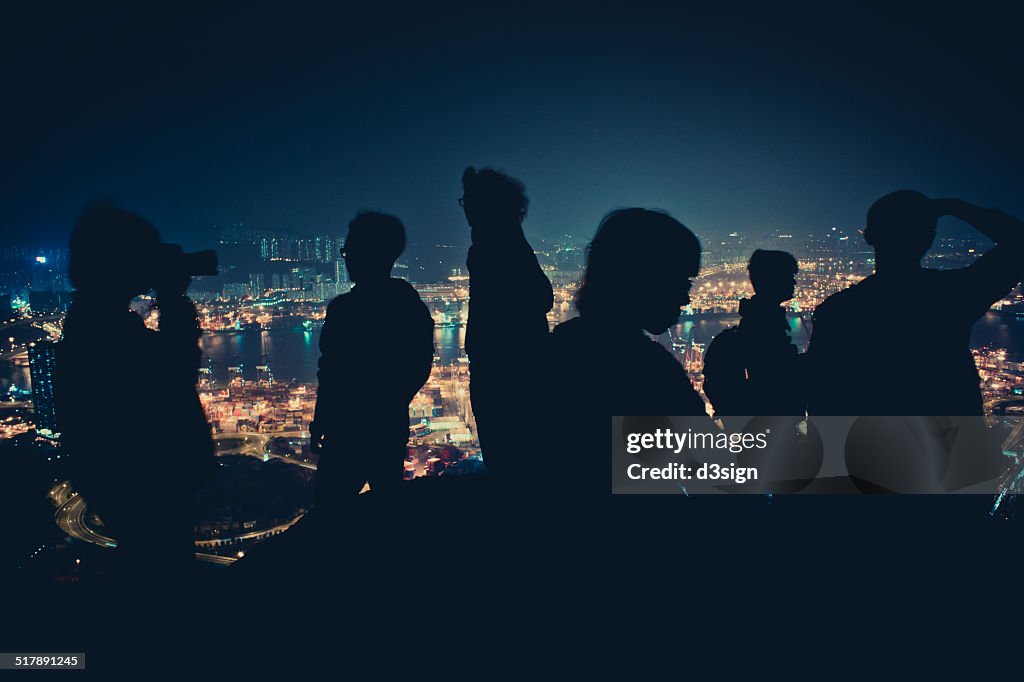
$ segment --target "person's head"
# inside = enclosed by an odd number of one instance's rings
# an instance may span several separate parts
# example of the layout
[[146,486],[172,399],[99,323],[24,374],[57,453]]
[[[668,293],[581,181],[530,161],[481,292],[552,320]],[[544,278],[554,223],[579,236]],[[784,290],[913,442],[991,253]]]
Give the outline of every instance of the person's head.
[[154,285],[152,274],[160,248],[160,237],[156,228],[138,215],[104,203],[97,203],[85,209],[79,218],[71,234],[69,277],[76,290],[119,300],[130,299],[151,289]]
[[342,252],[351,280],[356,283],[371,279],[385,279],[389,276],[395,262],[404,250],[406,243],[405,227],[397,217],[385,213],[367,211],[359,213],[350,223]]
[[870,208],[867,215],[867,224],[863,234],[866,242],[874,248],[877,256],[897,265],[911,267],[917,266],[934,241],[939,215],[932,201],[921,193],[910,190],[900,190],[884,196],[876,201]]
[[638,208],[613,211],[603,219],[588,249],[587,265],[582,285],[577,294],[576,305],[582,317],[598,317],[620,323],[623,328],[641,328],[658,335],[677,322],[681,308],[690,302],[691,278],[697,276],[700,266],[701,247],[696,235],[665,212]]
[[476,169],[468,166],[462,176],[463,192],[462,203],[468,223],[473,228],[488,227],[488,228],[519,225],[526,216],[528,204],[524,185],[516,179],[490,168]]
[[798,264],[795,257],[785,251],[756,249],[748,261],[748,269],[749,277],[755,292],[758,296],[779,304],[792,298],[795,290],[795,277],[798,270]]

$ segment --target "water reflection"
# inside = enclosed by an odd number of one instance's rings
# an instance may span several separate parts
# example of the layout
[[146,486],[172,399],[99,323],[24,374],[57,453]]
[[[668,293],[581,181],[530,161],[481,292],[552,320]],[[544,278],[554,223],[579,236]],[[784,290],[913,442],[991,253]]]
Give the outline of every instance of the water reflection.
[[[274,376],[281,381],[295,379],[304,383],[315,383],[319,354],[320,329],[310,331],[280,330],[204,334],[201,341],[204,358],[213,360],[213,376],[220,381],[227,381],[229,366],[241,365],[243,378],[256,380],[256,366],[260,364],[263,353],[268,356]],[[457,361],[464,343],[465,327],[439,327],[434,330],[435,351],[439,357],[437,364],[450,364]],[[368,362],[386,362],[381,358],[362,358]],[[367,329],[364,333],[377,333]],[[403,333],[399,330],[391,333]]]
[[[280,380],[296,380],[309,383],[316,382],[320,330],[293,330],[249,331],[230,333],[207,333],[200,339],[204,357],[212,359],[215,378],[221,381],[227,380],[227,368],[239,361],[242,365],[243,377],[256,380],[256,367],[265,353],[269,358],[274,375]],[[1024,362],[1024,320],[1003,319],[998,313],[988,313],[972,328],[971,347],[998,347],[1007,349],[1007,360]],[[684,341],[690,340],[707,346],[715,335],[740,321],[737,316],[706,320],[684,320],[671,329],[673,337]],[[457,361],[464,343],[465,327],[439,326],[434,331],[435,348],[439,364],[449,364]],[[12,384],[19,389],[26,390],[30,388],[29,368],[5,361],[0,367],[0,392],[6,392]],[[791,316],[789,320],[793,340],[801,350],[806,349],[811,327],[799,316]],[[885,341],[885,330],[879,330],[880,340]],[[366,361],[385,361],[380,358],[365,358]],[[102,366],[97,366],[97,371],[102,374]]]

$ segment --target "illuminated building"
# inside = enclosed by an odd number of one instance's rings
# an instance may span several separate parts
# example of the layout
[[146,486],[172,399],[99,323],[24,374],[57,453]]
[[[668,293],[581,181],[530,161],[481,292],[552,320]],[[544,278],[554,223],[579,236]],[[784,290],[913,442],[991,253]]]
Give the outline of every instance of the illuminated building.
[[266,293],[265,278],[264,273],[260,272],[255,273],[251,273],[249,277],[249,285],[250,295],[256,298],[262,297]]
[[33,404],[37,431],[42,435],[54,438],[59,437],[56,420],[54,396],[55,354],[54,344],[50,342],[39,342],[30,346],[28,353]]

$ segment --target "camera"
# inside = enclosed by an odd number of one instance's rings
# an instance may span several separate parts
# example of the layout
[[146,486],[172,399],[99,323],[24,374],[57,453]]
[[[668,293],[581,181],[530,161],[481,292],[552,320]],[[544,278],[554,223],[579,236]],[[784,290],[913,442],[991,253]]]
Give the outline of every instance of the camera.
[[206,250],[194,252],[184,252],[180,246],[166,243],[160,245],[158,253],[156,267],[163,275],[175,277],[208,276],[216,276],[218,272],[218,258],[216,252],[212,250]]

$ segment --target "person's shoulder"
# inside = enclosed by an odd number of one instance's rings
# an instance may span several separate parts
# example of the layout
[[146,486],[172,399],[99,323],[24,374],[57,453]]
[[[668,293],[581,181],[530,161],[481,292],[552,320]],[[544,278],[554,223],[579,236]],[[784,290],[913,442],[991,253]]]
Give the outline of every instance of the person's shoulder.
[[588,355],[593,346],[587,343],[587,326],[581,318],[577,317],[563,322],[555,326],[548,336],[548,347],[553,354],[563,360],[579,360],[580,355]]
[[737,340],[739,337],[740,328],[737,326],[731,326],[724,329],[712,338],[708,350],[715,346],[724,347]]
[[870,285],[864,283],[868,281],[865,280],[832,294],[827,297],[816,307],[816,311],[829,310],[857,304],[863,297]]
[[338,314],[343,314],[343,311],[351,305],[353,300],[351,291],[337,296],[331,300],[327,307],[327,315]]
[[734,351],[741,340],[740,329],[738,326],[732,326],[723,330],[713,337],[708,346],[704,354],[704,359],[707,363],[709,358],[721,358],[730,354]]
[[392,277],[388,280],[387,289],[388,294],[392,296],[408,299],[413,299],[420,300],[419,294],[415,287],[405,279]]
[[924,284],[924,288],[948,286],[956,287],[965,279],[971,276],[970,267],[942,270],[931,268],[921,268],[921,280]]
[[577,317],[561,323],[555,326],[551,333],[554,340],[559,343],[573,342],[586,334],[585,325],[582,318]]
[[433,327],[433,320],[428,308],[413,285],[401,278],[391,278],[385,289],[385,294],[389,300],[388,305],[410,316],[417,315],[425,321],[429,319],[429,323]]
[[642,380],[644,389],[652,400],[664,410],[685,415],[701,415],[706,414],[703,400],[693,387],[686,370],[671,352],[656,340],[644,334],[637,348],[642,350],[635,355],[635,362],[630,365],[635,368],[634,375]]
[[638,360],[645,361],[653,365],[657,365],[674,370],[684,371],[681,364],[676,361],[671,352],[656,340],[645,334],[641,334],[639,343],[636,345],[642,354],[638,356]]
[[863,305],[871,296],[876,283],[873,275],[844,289],[830,295],[815,308],[814,313],[815,319],[837,315],[850,308],[855,308]]

